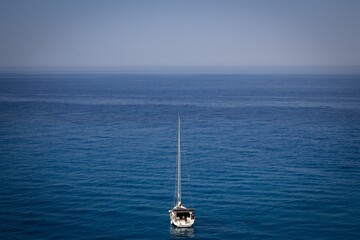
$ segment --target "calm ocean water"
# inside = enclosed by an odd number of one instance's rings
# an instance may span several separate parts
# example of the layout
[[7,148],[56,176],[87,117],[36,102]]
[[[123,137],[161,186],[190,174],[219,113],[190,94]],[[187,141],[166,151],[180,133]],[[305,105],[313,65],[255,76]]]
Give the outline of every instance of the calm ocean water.
[[[360,75],[143,75],[95,74],[0,74],[0,239],[163,239],[182,238],[205,239],[360,239]],[[182,114],[184,157],[183,205],[196,208],[197,220],[193,229],[173,229],[169,223],[168,210],[173,206],[176,170],[177,112]]]

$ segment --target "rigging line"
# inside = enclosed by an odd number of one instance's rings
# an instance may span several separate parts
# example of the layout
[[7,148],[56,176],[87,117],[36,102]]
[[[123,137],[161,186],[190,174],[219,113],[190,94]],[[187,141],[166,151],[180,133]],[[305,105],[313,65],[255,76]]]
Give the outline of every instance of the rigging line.
[[[178,190],[178,153],[177,151],[174,160],[175,158],[175,176],[174,180],[175,179],[174,196],[174,205],[177,206],[177,202],[178,198],[177,200]],[[176,136],[176,140],[177,144],[176,147],[178,144],[178,136]],[[180,142],[182,137],[182,136],[180,133]],[[181,155],[181,150],[180,153]],[[177,134],[179,134],[178,132]]]
[[191,186],[190,181],[191,177],[190,172],[187,166],[187,162],[186,151],[184,151],[184,158],[185,172],[187,173],[188,189],[190,201],[191,206],[193,205],[192,202],[192,197]]
[[[190,181],[191,177],[187,162],[187,155],[186,157],[187,150],[185,150],[181,151],[185,154],[183,154],[184,156],[184,165],[183,163],[185,172],[187,175],[187,180],[188,184],[187,185],[189,193],[190,203],[192,205],[193,205],[192,202],[192,194]],[[187,149],[186,146],[187,145],[186,142],[182,141],[182,143],[183,149]]]
[[[174,197],[173,202],[174,200],[174,205],[178,204],[176,203],[177,187],[177,169],[175,166],[174,170],[175,169],[174,173],[175,172],[174,176],[175,174],[174,189]],[[176,167],[177,165],[177,153],[175,159],[176,159],[175,164]]]

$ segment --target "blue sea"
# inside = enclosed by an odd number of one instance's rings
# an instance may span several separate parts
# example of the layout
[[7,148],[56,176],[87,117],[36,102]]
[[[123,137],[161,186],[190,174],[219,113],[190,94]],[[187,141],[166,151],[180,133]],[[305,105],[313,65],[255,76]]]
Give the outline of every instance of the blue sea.
[[[151,74],[22,72],[24,73],[0,73],[0,239],[242,239],[360,239],[360,75],[339,74]],[[174,205],[177,145],[177,118],[179,112],[182,118],[183,168],[183,205],[196,209],[196,222],[192,229],[178,229],[171,227],[168,212]]]

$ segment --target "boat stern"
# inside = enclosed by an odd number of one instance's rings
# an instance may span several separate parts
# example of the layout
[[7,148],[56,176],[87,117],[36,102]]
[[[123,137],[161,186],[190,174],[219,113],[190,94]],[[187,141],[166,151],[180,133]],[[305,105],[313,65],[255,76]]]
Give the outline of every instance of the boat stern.
[[188,227],[192,227],[195,221],[195,218],[194,209],[180,208],[176,208],[169,210],[170,216],[170,223],[177,227],[184,228]]

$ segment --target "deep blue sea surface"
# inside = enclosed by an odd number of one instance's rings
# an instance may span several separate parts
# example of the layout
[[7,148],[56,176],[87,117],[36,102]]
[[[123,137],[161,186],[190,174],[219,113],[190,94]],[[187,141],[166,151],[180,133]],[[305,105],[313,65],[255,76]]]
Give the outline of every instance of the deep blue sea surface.
[[[163,239],[182,238],[205,239],[360,239],[360,75],[287,75],[283,74],[213,75],[173,75],[107,74],[3,73],[0,77],[0,239]],[[196,223],[193,229],[175,229],[170,226],[168,211],[174,204],[177,140],[177,112],[182,116],[183,166],[183,204],[196,209]]]

